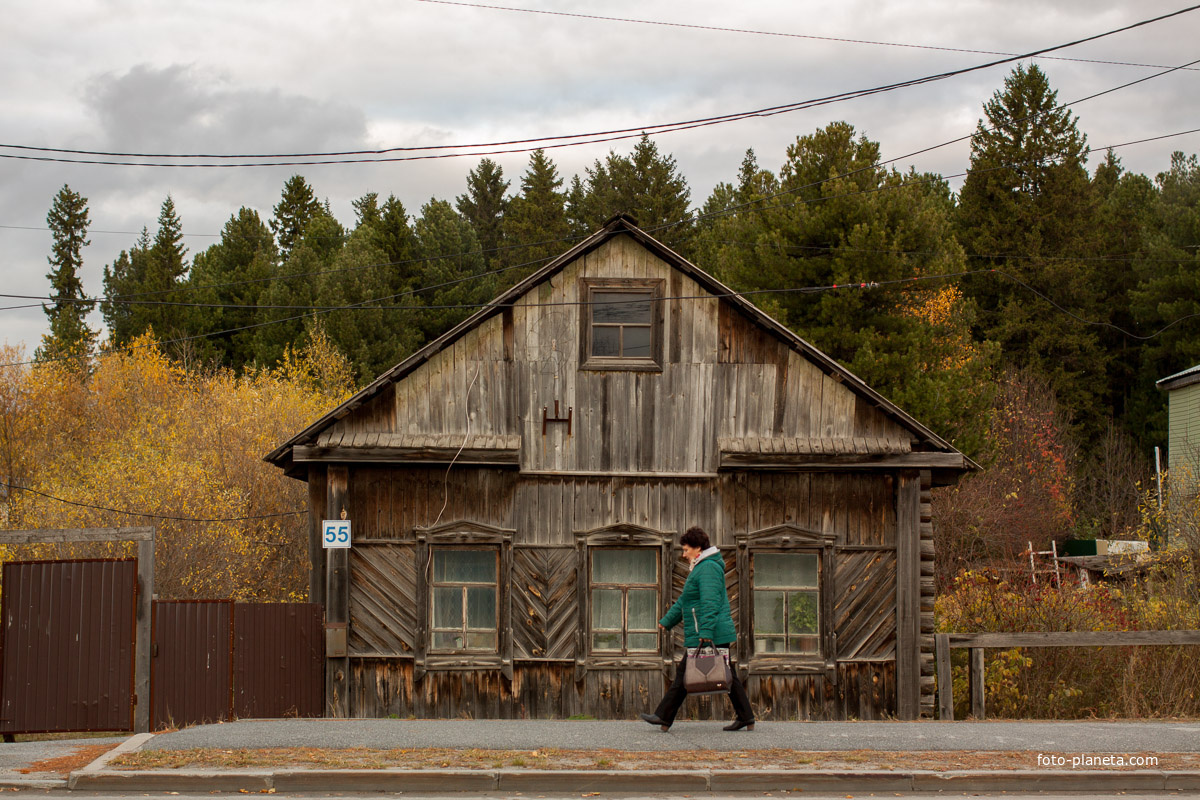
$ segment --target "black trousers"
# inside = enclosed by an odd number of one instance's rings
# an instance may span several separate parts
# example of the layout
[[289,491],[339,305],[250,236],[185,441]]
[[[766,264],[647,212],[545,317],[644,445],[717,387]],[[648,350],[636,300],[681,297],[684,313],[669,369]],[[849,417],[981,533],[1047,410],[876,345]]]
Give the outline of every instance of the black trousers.
[[[687,657],[686,651],[677,666],[674,680],[657,707],[655,715],[668,725],[672,724],[688,693],[684,685],[684,677]],[[754,714],[748,696],[735,667],[732,671],[733,680],[729,690],[729,696],[738,720],[746,722],[754,722]]]

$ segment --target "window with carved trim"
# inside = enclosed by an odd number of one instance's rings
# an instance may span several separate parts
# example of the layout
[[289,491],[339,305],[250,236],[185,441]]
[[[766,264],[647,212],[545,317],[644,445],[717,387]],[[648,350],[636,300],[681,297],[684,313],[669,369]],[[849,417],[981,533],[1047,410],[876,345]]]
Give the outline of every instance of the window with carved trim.
[[660,552],[659,548],[639,547],[635,548],[592,548],[590,554],[589,582],[591,651],[596,654],[619,655],[656,653],[659,648],[658,621],[660,581]]
[[816,654],[820,652],[821,611],[820,592],[820,556],[816,553],[794,552],[757,552],[752,555],[753,613],[754,654]]
[[440,547],[431,549],[430,595],[431,653],[476,652],[496,653],[498,645],[498,569],[499,553],[496,547],[480,548]]

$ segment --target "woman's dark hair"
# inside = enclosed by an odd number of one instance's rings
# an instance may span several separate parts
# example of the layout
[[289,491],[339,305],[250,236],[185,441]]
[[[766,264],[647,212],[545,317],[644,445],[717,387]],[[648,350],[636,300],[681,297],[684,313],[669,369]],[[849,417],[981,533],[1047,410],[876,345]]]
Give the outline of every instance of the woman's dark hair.
[[699,548],[701,550],[707,549],[711,546],[709,536],[704,530],[697,526],[693,526],[686,531],[681,537],[680,542],[681,546],[687,546]]

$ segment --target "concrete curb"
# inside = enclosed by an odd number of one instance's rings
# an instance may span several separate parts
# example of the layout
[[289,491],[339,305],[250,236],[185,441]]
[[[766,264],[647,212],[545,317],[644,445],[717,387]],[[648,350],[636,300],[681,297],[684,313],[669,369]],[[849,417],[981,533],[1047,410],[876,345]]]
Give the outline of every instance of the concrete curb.
[[197,792],[246,790],[251,791],[267,790],[273,788],[274,771],[268,770],[221,771],[213,770],[156,770],[102,771],[92,772],[78,771],[71,774],[68,781],[68,789],[75,790],[106,792],[129,791],[193,791]]
[[0,790],[39,789],[60,789],[67,788],[69,782],[65,779],[29,779],[7,778],[5,779],[0,779]]
[[[1052,791],[1056,792],[1189,791],[1200,789],[1200,771],[960,771],[706,770],[408,770],[404,769],[360,770],[156,770],[126,771],[97,769],[73,772],[67,784],[71,790],[102,792],[159,790],[205,792],[274,790],[283,792],[342,791],[405,791],[437,794],[471,792],[643,792],[704,793],[764,792],[793,790],[841,793],[888,792],[896,793]],[[39,788],[61,788],[64,782],[58,784]]]

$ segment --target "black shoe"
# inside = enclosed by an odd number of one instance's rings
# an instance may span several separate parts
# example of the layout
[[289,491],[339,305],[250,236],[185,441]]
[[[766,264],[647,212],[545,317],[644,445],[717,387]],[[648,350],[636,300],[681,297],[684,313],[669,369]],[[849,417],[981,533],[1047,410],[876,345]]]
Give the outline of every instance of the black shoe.
[[671,724],[665,722],[655,714],[640,713],[640,718],[650,724],[660,726],[660,729],[665,732],[669,730]]
[[732,723],[723,727],[723,731],[737,731],[743,729],[743,728],[749,731],[753,731],[755,722],[754,720],[745,721],[741,720],[736,720]]

